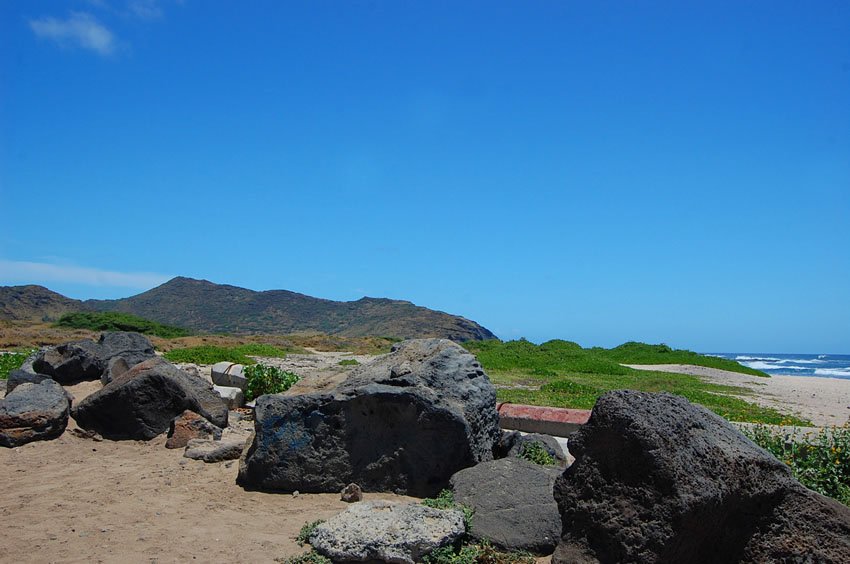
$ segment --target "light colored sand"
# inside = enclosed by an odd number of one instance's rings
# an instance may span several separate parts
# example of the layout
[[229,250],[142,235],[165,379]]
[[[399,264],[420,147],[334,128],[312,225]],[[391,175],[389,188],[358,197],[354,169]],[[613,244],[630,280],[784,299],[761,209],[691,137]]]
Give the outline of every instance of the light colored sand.
[[[235,483],[239,461],[211,464],[182,458],[183,449],[166,450],[164,435],[150,441],[95,441],[75,437],[70,431],[77,427],[71,418],[67,432],[56,440],[31,443],[15,449],[0,448],[0,464],[5,478],[0,493],[0,528],[3,532],[0,562],[269,562],[306,551],[293,540],[305,522],[328,518],[348,507],[336,494],[302,494],[298,496],[245,491]],[[78,401],[101,386],[95,381],[68,387]],[[365,499],[414,499],[388,494],[365,494]]]
[[761,378],[718,369],[687,365],[668,364],[664,365],[625,365],[640,370],[650,370],[695,375],[706,381],[720,384],[745,387],[753,391],[753,395],[744,395],[740,397],[767,407],[771,407],[783,413],[794,414],[811,421],[818,426],[846,425],[850,420],[850,380],[818,377],[788,376],[773,376],[769,378]]

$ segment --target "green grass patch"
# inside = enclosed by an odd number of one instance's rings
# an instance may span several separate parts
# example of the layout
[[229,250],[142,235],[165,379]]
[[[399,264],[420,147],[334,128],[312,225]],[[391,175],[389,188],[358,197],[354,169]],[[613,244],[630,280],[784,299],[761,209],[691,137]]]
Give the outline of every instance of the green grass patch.
[[251,343],[233,347],[233,350],[240,354],[248,356],[268,357],[273,358],[285,358],[285,356],[293,351],[268,344],[258,343]]
[[16,352],[0,353],[0,379],[7,379],[11,371],[19,369],[32,351],[26,352]]
[[548,452],[542,443],[535,441],[523,444],[522,450],[518,457],[539,465],[548,466],[555,465],[557,460]]
[[338,365],[343,366],[350,366],[359,365],[360,363],[355,359],[344,359],[340,361],[339,360]]
[[59,327],[90,330],[95,331],[129,331],[166,338],[175,338],[189,336],[191,332],[182,328],[162,324],[130,314],[117,312],[76,312],[62,315],[55,325]]
[[781,428],[773,428],[761,425],[745,428],[741,431],[757,444],[768,451],[790,467],[796,479],[809,488],[844,504],[850,506],[850,427],[837,427],[822,429],[807,437],[805,441],[797,441]]
[[628,342],[612,349],[593,348],[589,350],[603,357],[619,363],[630,364],[687,364],[719,369],[762,377],[769,377],[766,373],[742,365],[734,360],[704,355],[687,350],[673,349],[664,344],[652,345],[636,342]]
[[[646,363],[635,361],[642,359],[653,364],[688,363],[685,359],[702,359],[703,364],[744,373],[748,370],[734,362],[696,354],[689,351],[673,351],[663,345],[644,345],[629,343],[615,349],[585,349],[575,343],[556,340],[537,345],[525,340],[503,342],[492,340],[463,343],[467,348],[476,355],[498,389],[498,401],[535,405],[583,409],[591,409],[600,395],[612,390],[627,389],[650,392],[667,392],[682,396],[709,409],[730,420],[747,422],[777,424],[789,420],[798,425],[808,425],[808,421],[785,415],[773,409],[758,406],[741,398],[752,393],[746,388],[707,383],[695,376],[662,372],[638,370],[622,366],[621,362],[639,364]],[[659,355],[672,355],[664,361],[658,360]],[[714,361],[725,361],[719,365]]]

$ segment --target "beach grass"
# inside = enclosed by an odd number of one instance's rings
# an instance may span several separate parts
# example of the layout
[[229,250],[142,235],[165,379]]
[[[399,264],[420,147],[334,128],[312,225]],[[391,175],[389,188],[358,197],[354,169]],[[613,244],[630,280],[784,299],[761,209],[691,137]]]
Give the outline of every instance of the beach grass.
[[84,329],[94,331],[128,331],[151,335],[168,339],[189,336],[191,332],[182,328],[163,324],[130,314],[118,312],[76,312],[62,315],[55,325],[58,327],[74,329]]
[[[638,351],[637,357],[648,359],[654,355],[670,354],[662,350],[646,352],[648,347],[627,347],[623,349],[585,349],[568,341],[551,341],[539,345],[523,340],[505,342],[495,341],[469,342],[464,345],[476,355],[497,388],[498,401],[524,404],[583,409],[591,409],[600,395],[612,390],[627,389],[650,392],[668,392],[702,405],[729,420],[755,423],[776,424],[789,421],[796,425],[809,425],[808,421],[748,402],[744,398],[752,393],[748,388],[708,383],[692,375],[630,369],[615,359],[626,357],[622,362],[646,364],[634,361],[623,352],[629,349]],[[700,354],[679,351],[678,359]],[[685,363],[677,360],[657,364]]]

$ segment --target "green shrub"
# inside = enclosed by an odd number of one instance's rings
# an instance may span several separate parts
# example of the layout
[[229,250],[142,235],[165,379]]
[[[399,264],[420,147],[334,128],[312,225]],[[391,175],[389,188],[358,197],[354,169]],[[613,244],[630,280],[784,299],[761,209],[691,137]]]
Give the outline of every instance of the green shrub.
[[279,560],[275,559],[286,564],[332,564],[331,560],[325,557],[314,550],[294,557]]
[[288,352],[287,350],[272,345],[260,343],[250,343],[248,344],[240,345],[232,348],[234,351],[240,354],[248,356],[253,356],[277,358],[285,358]]
[[130,331],[167,338],[185,337],[191,334],[187,329],[162,324],[130,314],[117,312],[76,312],[62,315],[55,326],[79,329],[86,329],[94,331]]
[[163,356],[168,360],[175,363],[214,364],[218,362],[228,362],[236,364],[250,365],[256,362],[234,347],[223,347],[211,345],[203,345],[194,347],[178,348],[167,351]]
[[460,510],[463,514],[464,525],[467,532],[470,528],[474,510],[464,505],[455,503],[453,491],[445,489],[440,492],[436,498],[426,498],[421,501],[421,504],[427,507],[444,510],[449,510],[453,509]]
[[298,536],[296,537],[296,541],[299,546],[303,546],[310,542],[310,537],[318,526],[326,521],[320,519],[312,522],[305,523],[300,530]]
[[844,504],[850,506],[850,427],[832,427],[808,434],[804,442],[779,428],[774,428],[764,425],[756,425],[742,430],[750,439],[790,467],[796,479],[809,488]]
[[519,457],[539,465],[548,466],[557,464],[555,458],[548,452],[543,444],[537,441],[524,443]]
[[476,544],[462,544],[455,546],[448,546],[437,549],[425,556],[424,562],[431,564],[533,564],[537,561],[534,556],[524,551],[510,552],[503,552],[496,549],[486,541]]
[[291,372],[284,371],[277,367],[260,364],[245,367],[244,372],[247,379],[247,384],[245,394],[246,400],[250,401],[264,394],[270,394],[281,393],[292,387],[301,377]]
[[360,363],[355,359],[344,359],[337,363],[341,366],[350,366],[359,365]]
[[16,352],[0,353],[0,379],[7,379],[10,372],[20,368],[26,359],[33,351],[18,353]]

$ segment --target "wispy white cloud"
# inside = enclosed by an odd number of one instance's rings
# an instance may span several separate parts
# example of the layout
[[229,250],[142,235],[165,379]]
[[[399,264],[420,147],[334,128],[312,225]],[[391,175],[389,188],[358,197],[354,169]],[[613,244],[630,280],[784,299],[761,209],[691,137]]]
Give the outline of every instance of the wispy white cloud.
[[147,20],[153,20],[162,17],[163,13],[157,1],[158,0],[128,0],[127,7],[130,13],[136,17]]
[[113,33],[93,16],[83,12],[72,12],[66,20],[50,17],[29,20],[30,27],[37,37],[53,41],[62,46],[79,47],[93,51],[103,56],[111,55],[116,50],[116,42]]
[[73,265],[57,264],[39,262],[15,261],[0,259],[0,285],[66,283],[79,284],[100,287],[108,287],[142,289],[148,289],[159,285],[169,280],[173,276],[163,274],[144,272],[117,272]]

